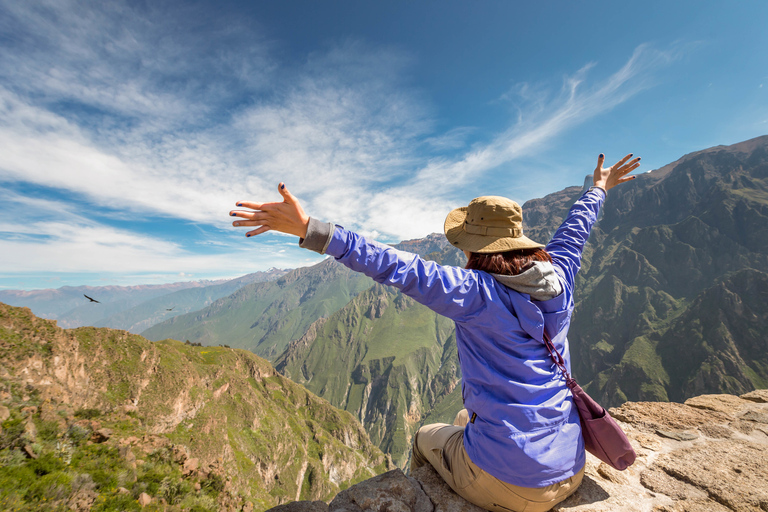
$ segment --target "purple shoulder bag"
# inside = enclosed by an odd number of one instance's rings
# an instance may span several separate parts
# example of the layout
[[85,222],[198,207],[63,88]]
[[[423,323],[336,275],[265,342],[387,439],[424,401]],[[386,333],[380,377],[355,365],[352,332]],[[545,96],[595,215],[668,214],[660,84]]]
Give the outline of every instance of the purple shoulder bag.
[[577,407],[581,422],[583,436],[586,450],[602,461],[619,470],[624,470],[635,462],[636,455],[626,435],[621,428],[605,409],[596,402],[576,383],[567,370],[564,359],[554,346],[548,334],[544,331],[544,342],[555,364],[564,375],[567,387],[571,390],[574,403]]

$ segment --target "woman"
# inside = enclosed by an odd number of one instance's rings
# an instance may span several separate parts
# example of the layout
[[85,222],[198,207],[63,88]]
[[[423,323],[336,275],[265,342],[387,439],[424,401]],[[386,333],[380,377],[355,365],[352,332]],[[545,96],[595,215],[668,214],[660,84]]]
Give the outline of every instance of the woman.
[[594,185],[580,197],[546,248],[522,235],[522,209],[513,201],[492,195],[474,199],[467,207],[450,211],[444,226],[448,240],[469,255],[466,269],[444,266],[366,239],[331,223],[322,223],[306,215],[298,201],[281,183],[279,187],[283,203],[236,203],[250,210],[229,212],[242,219],[232,223],[236,226],[259,226],[245,235],[252,236],[273,230],[300,236],[300,246],[332,256],[353,270],[362,272],[380,283],[391,285],[440,314],[455,320],[457,345],[462,373],[462,390],[465,410],[459,413],[454,425],[436,424],[421,427],[414,438],[411,470],[429,462],[455,492],[474,504],[493,511],[547,511],[575,491],[583,478],[585,457],[579,418],[561,373],[554,366],[542,341],[545,329],[571,369],[567,333],[573,308],[574,278],[579,269],[582,251],[608,190],[635,177],[626,175],[639,166],[639,159],[628,155],[611,167],[603,168],[604,155],[600,154],[593,178]]

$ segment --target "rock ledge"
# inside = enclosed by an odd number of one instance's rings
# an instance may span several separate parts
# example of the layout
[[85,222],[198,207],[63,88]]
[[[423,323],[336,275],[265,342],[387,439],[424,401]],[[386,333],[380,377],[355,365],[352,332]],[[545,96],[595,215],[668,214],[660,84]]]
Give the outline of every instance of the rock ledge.
[[[689,399],[684,404],[657,402],[629,402],[610,411],[625,429],[638,455],[636,463],[624,472],[617,471],[589,455],[584,481],[576,493],[552,510],[559,512],[648,511],[658,512],[731,511],[768,511],[768,428],[768,390],[756,390],[740,397],[730,395],[703,395]],[[381,512],[481,512],[480,508],[468,503],[453,492],[429,465],[407,476],[400,470],[393,470],[360,483],[340,493],[328,504],[322,501],[289,503],[269,510],[276,512],[358,512],[371,510]]]

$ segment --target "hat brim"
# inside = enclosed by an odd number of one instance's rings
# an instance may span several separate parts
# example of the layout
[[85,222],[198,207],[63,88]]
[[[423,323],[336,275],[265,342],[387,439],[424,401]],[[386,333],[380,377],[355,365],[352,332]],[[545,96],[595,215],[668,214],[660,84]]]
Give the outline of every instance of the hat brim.
[[513,250],[543,248],[544,246],[524,236],[514,237],[500,237],[467,233],[463,227],[467,214],[468,207],[461,207],[453,210],[447,215],[444,226],[444,232],[449,242],[460,249],[475,253],[485,254],[490,253],[504,252]]

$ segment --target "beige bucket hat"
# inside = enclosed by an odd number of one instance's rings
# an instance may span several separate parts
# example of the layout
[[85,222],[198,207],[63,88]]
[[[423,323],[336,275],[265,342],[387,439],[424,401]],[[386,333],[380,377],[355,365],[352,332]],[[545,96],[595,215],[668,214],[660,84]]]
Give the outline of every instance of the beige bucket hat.
[[444,226],[445,234],[449,242],[460,249],[483,254],[522,249],[542,248],[544,246],[531,240],[523,235],[522,220],[522,209],[517,203],[507,198],[496,196],[484,196],[473,199],[467,207],[462,207],[452,210],[446,218]]

